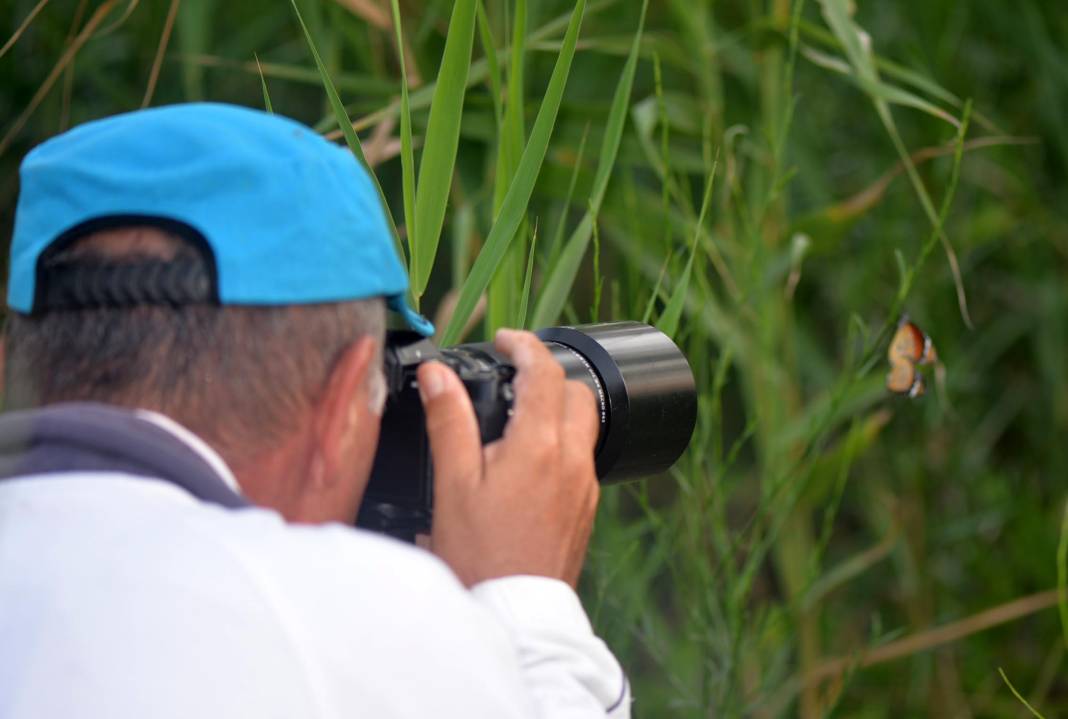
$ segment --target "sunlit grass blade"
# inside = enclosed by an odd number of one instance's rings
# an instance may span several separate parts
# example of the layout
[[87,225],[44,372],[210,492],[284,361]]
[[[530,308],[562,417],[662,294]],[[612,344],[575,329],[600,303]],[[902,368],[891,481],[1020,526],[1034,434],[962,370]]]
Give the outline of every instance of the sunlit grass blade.
[[492,228],[461,290],[456,307],[442,338],[442,343],[447,345],[455,341],[477,303],[479,297],[488,285],[526,213],[527,207],[543,162],[553,130],[574,55],[586,4],[585,0],[578,0],[567,29],[564,44],[556,62],[536,119],[513,180]]
[[624,69],[617,86],[609,114],[594,181],[588,210],[569,239],[557,262],[553,267],[536,304],[532,319],[533,326],[546,326],[554,322],[564,307],[590,240],[595,222],[615,163],[629,107],[632,87],[638,61],[648,1],[644,0],[639,23]]
[[415,177],[414,154],[412,138],[410,100],[408,86],[408,75],[406,66],[401,17],[398,0],[391,0],[392,12],[396,38],[398,59],[401,73],[401,102],[400,117],[403,209],[406,232],[409,244],[409,251],[414,257],[414,248],[412,244],[415,236]]
[[349,148],[366,170],[376,189],[400,258],[404,258],[404,251],[386,199],[378,179],[366,161],[361,144],[329,73],[319,54],[316,44],[302,16],[295,0],[291,0],[291,4],[317,68],[332,111]]
[[255,60],[259,73],[264,101],[265,110],[269,113],[273,114],[274,112],[265,77],[263,73],[258,54],[254,54]]
[[453,7],[437,82],[431,104],[415,190],[415,232],[411,240],[410,275],[413,293],[417,304],[427,285],[437,252],[452,180],[458,146],[460,126],[473,45],[476,0],[457,0]]

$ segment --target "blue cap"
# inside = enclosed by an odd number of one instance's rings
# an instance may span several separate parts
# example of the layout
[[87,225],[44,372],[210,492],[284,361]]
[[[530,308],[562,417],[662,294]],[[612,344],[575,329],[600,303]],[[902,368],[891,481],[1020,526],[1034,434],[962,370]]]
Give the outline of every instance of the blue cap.
[[8,305],[17,312],[34,312],[39,259],[50,246],[87,228],[156,219],[187,228],[203,239],[213,256],[219,302],[226,305],[288,305],[345,301],[383,296],[416,332],[433,334],[433,325],[406,305],[408,279],[396,251],[380,197],[368,173],[349,151],[329,142],[304,125],[277,115],[225,104],[196,103],[141,110],[84,124],[39,145],[24,158],[11,252]]

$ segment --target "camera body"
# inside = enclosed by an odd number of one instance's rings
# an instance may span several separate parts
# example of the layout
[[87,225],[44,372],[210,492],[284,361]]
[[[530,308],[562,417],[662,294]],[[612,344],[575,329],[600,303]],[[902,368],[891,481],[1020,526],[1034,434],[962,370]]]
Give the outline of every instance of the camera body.
[[[581,382],[591,389],[599,407],[600,431],[594,454],[598,478],[607,483],[666,471],[685,450],[695,426],[697,405],[693,374],[686,359],[670,338],[650,326],[631,321],[581,326],[545,328],[536,333],[563,368],[568,379]],[[489,343],[470,344],[442,349],[412,331],[390,331],[384,349],[384,369],[388,390],[377,454],[356,525],[410,541],[419,533],[429,533],[433,512],[433,469],[416,373],[421,363],[435,359],[455,370],[472,400],[483,445],[501,437],[513,409],[515,367]]]
[[512,383],[516,370],[500,355],[472,347],[441,350],[429,340],[411,331],[389,331],[383,358],[388,398],[382,422],[378,451],[357,525],[405,538],[415,533],[429,531],[433,504],[433,472],[416,372],[422,363],[431,360],[441,361],[458,374],[473,403],[483,445],[501,437],[512,410],[514,395]]

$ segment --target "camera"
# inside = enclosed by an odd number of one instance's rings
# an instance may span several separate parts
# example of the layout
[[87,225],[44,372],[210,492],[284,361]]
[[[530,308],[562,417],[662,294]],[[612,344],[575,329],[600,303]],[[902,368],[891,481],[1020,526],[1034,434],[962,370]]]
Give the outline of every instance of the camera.
[[[697,405],[694,378],[686,358],[671,339],[653,327],[636,321],[546,328],[535,333],[563,367],[568,379],[582,382],[594,392],[599,412],[600,429],[595,451],[596,474],[602,483],[611,483],[667,471],[688,446],[696,421]],[[484,445],[501,437],[513,408],[515,366],[489,342],[438,348],[429,340],[409,331],[387,332],[384,362],[388,393],[377,454],[356,525],[413,542],[416,534],[429,532],[433,513],[433,469],[416,375],[420,363],[438,359],[456,372],[471,397]]]

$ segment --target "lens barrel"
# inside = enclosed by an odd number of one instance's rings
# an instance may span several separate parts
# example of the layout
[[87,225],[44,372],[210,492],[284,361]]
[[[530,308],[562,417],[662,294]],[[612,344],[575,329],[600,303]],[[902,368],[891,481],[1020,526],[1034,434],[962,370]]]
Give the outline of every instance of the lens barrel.
[[668,470],[688,447],[696,422],[697,404],[694,377],[686,358],[672,340],[654,327],[636,322],[616,322],[589,325],[546,328],[536,333],[563,366],[569,379],[580,381],[590,387],[598,401],[601,418],[601,432],[596,455],[597,472],[603,483],[610,483],[659,473]]

